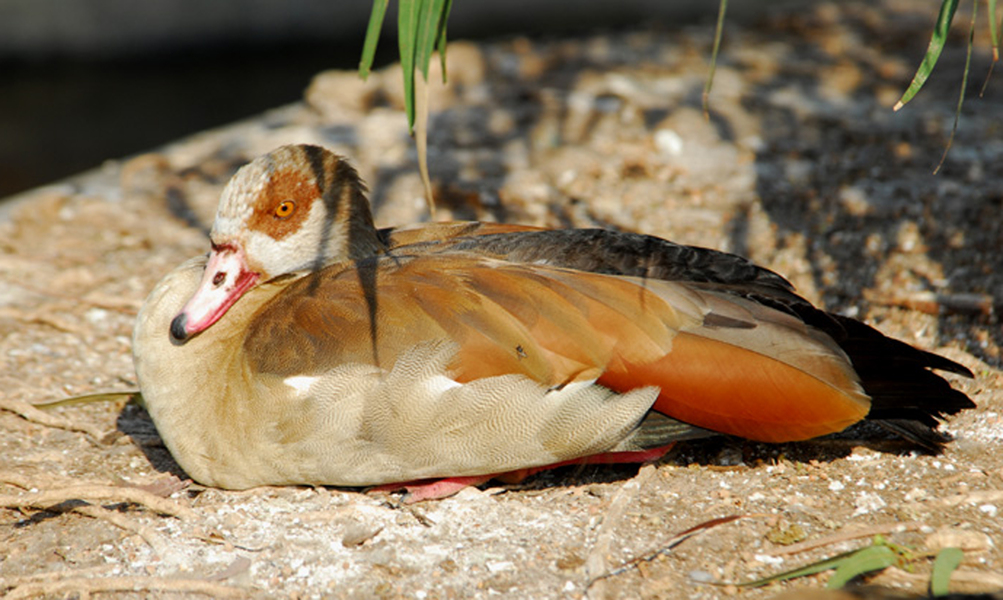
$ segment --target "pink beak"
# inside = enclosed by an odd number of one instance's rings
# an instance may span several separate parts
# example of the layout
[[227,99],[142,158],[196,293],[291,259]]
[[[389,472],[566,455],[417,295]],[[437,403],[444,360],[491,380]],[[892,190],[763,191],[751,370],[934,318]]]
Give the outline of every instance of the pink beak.
[[222,317],[231,306],[239,300],[241,296],[257,282],[260,275],[250,270],[243,251],[228,245],[218,246],[214,245],[199,286],[180,312],[171,322],[170,331],[172,342],[176,345],[182,345],[195,335],[207,329]]

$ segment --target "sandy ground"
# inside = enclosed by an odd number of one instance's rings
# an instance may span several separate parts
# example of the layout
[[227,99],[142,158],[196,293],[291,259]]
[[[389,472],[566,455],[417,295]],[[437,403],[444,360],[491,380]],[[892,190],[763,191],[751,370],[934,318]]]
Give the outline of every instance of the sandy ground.
[[[951,584],[956,591],[1003,591],[1003,382],[999,312],[1003,307],[1003,87],[997,75],[982,101],[976,97],[989,61],[984,42],[973,56],[973,80],[956,140],[939,175],[932,175],[949,135],[964,57],[962,32],[957,32],[928,88],[900,114],[889,110],[923,54],[935,14],[906,1],[841,4],[763,20],[755,29],[730,25],[716,77],[709,122],[699,112],[712,28],[659,28],[583,38],[452,45],[449,86],[435,89],[429,159],[444,218],[495,220],[557,226],[600,226],[641,232],[744,254],[790,278],[808,298],[967,365],[978,377],[952,380],[980,405],[945,424],[956,439],[944,456],[918,455],[873,428],[859,427],[830,439],[774,446],[724,439],[682,445],[655,466],[567,469],[542,475],[521,486],[469,489],[450,499],[403,507],[397,497],[340,489],[269,488],[237,493],[186,485],[143,409],[120,400],[35,409],[33,404],[96,391],[135,389],[129,341],[134,316],[153,283],[184,259],[207,250],[206,234],[221,187],[240,164],[285,142],[320,143],[351,157],[369,183],[380,226],[426,220],[414,154],[400,109],[399,71],[390,68],[363,84],[353,73],[322,73],[299,103],[37,191],[4,205],[0,244],[0,595],[78,597],[104,590],[119,596],[385,597],[756,598],[824,586],[825,574],[756,590],[707,584],[747,581],[867,544],[877,532],[920,556],[908,568],[890,568],[873,581],[915,592],[924,591],[932,563],[923,555],[951,545],[966,550]],[[731,514],[745,517],[712,527],[668,550],[677,533]]]

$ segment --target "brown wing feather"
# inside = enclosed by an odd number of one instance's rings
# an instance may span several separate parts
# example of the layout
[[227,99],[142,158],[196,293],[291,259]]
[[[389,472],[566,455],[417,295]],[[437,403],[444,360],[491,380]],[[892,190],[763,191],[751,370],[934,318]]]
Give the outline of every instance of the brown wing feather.
[[451,339],[460,349],[449,370],[460,383],[514,372],[553,387],[592,379],[620,392],[653,385],[663,390],[654,408],[670,417],[707,429],[765,441],[803,439],[840,430],[865,416],[869,406],[843,353],[789,315],[712,292],[693,290],[685,284],[570,271],[546,266],[518,264],[462,254],[375,259],[375,282],[367,293],[357,264],[334,265],[314,277],[298,280],[257,314],[245,343],[253,369],[285,375],[320,373],[346,362],[376,363],[386,368],[418,342]]
[[[675,315],[631,315],[615,309],[615,293],[626,285],[617,279],[579,273],[571,283],[562,280],[563,271],[487,261],[478,261],[464,269],[465,283],[477,291],[485,306],[500,318],[521,323],[525,328],[525,337],[500,347],[502,351],[520,356],[520,362],[542,356],[550,366],[548,378],[539,380],[553,386],[597,378],[614,358],[618,339],[633,339],[633,344],[655,354],[662,355],[668,346],[658,341],[671,339],[665,321],[671,320]],[[494,374],[489,361],[467,356],[461,352],[458,367],[462,378],[473,378]],[[481,319],[483,315],[477,313],[471,316],[461,315],[460,320]]]

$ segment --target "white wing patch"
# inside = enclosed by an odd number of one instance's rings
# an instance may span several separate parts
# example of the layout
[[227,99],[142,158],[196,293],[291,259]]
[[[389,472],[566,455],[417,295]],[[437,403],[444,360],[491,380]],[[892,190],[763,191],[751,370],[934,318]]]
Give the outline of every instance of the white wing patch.
[[463,386],[455,380],[443,375],[434,375],[421,382],[427,392],[431,395],[437,396],[443,394],[452,389]]
[[283,383],[287,386],[292,388],[301,394],[308,392],[310,388],[320,377],[316,376],[292,376],[284,379]]

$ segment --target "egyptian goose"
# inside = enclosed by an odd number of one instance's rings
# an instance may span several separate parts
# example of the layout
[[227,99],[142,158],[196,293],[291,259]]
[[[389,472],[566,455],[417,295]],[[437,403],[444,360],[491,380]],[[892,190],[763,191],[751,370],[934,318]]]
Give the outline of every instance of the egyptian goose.
[[494,475],[581,461],[638,461],[661,455],[675,441],[720,434],[768,442],[803,440],[840,431],[866,417],[935,452],[947,440],[934,430],[940,418],[975,405],[931,369],[972,376],[964,366],[889,338],[863,323],[814,308],[782,277],[732,254],[680,245],[649,236],[600,230],[548,230],[524,226],[462,222],[376,230],[361,180],[346,160],[316,146],[284,146],[240,168],[223,192],[211,235],[211,253],[182,264],[155,287],[140,313],[134,335],[134,358],[145,404],[168,449],[189,476],[206,485],[228,488],[291,484],[367,486],[436,478],[483,482]]

